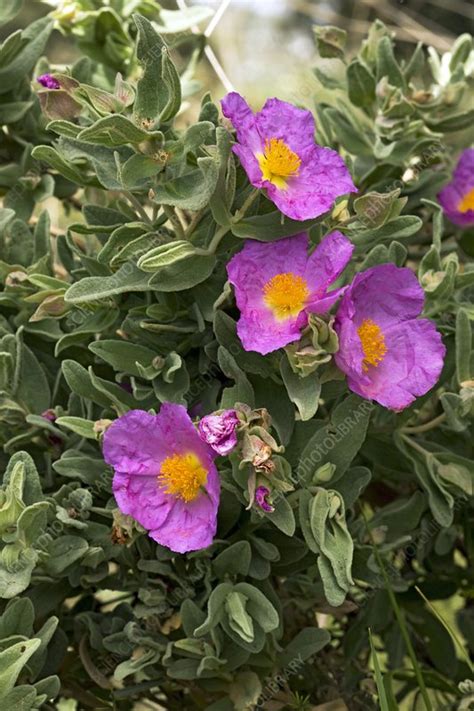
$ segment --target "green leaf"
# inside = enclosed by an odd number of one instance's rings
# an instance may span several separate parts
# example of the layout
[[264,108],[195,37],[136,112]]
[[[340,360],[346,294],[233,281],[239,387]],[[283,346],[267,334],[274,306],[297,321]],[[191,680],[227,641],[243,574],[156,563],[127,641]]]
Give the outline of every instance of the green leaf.
[[20,674],[28,661],[37,650],[41,644],[40,640],[36,638],[17,643],[0,652],[0,698],[4,698],[8,692],[12,690]]
[[217,575],[222,578],[226,575],[239,575],[247,576],[251,559],[251,548],[248,541],[238,541],[227,548],[216,557],[213,564]]
[[377,48],[377,79],[378,81],[384,77],[387,77],[390,84],[395,87],[406,88],[405,79],[398,64],[395,59],[393,51],[392,41],[389,36],[385,36],[380,39]]
[[320,489],[310,504],[309,515],[311,532],[319,549],[318,565],[328,602],[335,607],[342,604],[350,587],[353,583],[351,570],[354,546],[352,538],[348,531],[345,519],[345,507],[342,499],[337,492]]
[[168,180],[154,189],[154,202],[161,205],[169,205],[189,210],[196,211],[200,210],[206,206],[216,187],[219,173],[217,161],[213,158],[203,157],[197,159],[198,168],[181,176]]
[[77,536],[65,535],[51,541],[47,549],[49,556],[45,564],[45,566],[49,573],[53,575],[58,575],[62,573],[73,564],[78,562],[84,555],[89,547],[88,543],[84,539]]
[[162,76],[162,52],[165,45],[149,20],[136,13],[133,18],[138,31],[137,58],[142,67],[143,74],[137,85],[136,98],[134,104],[134,114],[138,122],[151,126],[157,121],[161,111],[166,104],[168,92],[165,84],[161,81],[157,81],[157,78]]
[[245,374],[238,365],[234,357],[221,345],[218,350],[218,360],[220,368],[225,375],[235,381],[235,385],[224,390],[221,401],[221,408],[233,408],[236,402],[247,403],[245,404],[252,405],[254,401],[254,393],[251,385]]
[[361,107],[369,106],[375,101],[375,79],[367,66],[358,59],[354,59],[347,69],[347,77],[349,98],[354,105]]
[[309,481],[315,470],[323,463],[330,462],[336,465],[336,480],[341,477],[352,461],[362,445],[365,439],[368,423],[373,406],[369,401],[361,399],[356,395],[350,395],[335,408],[327,425],[319,427],[302,452],[298,468],[298,477],[303,481]]
[[133,122],[124,116],[118,114],[111,116],[106,116],[98,120],[90,126],[84,129],[78,134],[77,139],[86,143],[95,144],[111,147],[116,147],[128,144],[138,144],[150,138],[151,134],[135,125]]
[[468,314],[466,309],[458,308],[456,316],[456,369],[457,379],[459,384],[471,380],[473,376],[471,369],[472,337],[472,330]]
[[370,629],[369,630],[369,635],[372,658],[374,666],[375,673],[375,677],[379,699],[380,711],[392,711],[389,705],[385,689],[383,677],[381,671],[377,653],[375,649],[372,636]]
[[283,355],[280,364],[280,368],[282,377],[290,399],[297,406],[302,422],[311,419],[317,411],[319,403],[319,399],[321,391],[321,384],[318,376],[315,372],[303,379],[293,371],[286,355]]
[[286,647],[279,657],[279,665],[286,668],[292,661],[300,663],[295,665],[295,672],[302,667],[302,662],[311,658],[330,642],[331,638],[330,633],[325,629],[319,629],[315,627],[306,627],[301,629]]
[[97,439],[94,429],[94,422],[79,417],[67,416],[63,416],[56,419],[55,424],[60,427],[64,427],[82,437],[89,439]]
[[135,291],[149,291],[153,288],[148,284],[149,275],[142,271],[133,263],[127,262],[111,276],[107,277],[85,277],[71,286],[66,292],[64,297],[66,302],[75,304],[89,302],[103,299],[120,294]]
[[297,221],[282,215],[278,210],[264,215],[258,215],[244,218],[232,224],[231,231],[236,236],[245,239],[255,239],[261,241],[273,241],[305,231],[309,230],[316,222],[316,220]]
[[189,254],[189,255],[169,265],[156,269],[153,275],[149,280],[149,286],[156,291],[161,292],[170,292],[187,290],[205,281],[214,271],[217,261],[215,254]]
[[43,17],[31,23],[27,29],[22,32],[21,36],[26,42],[12,60],[0,66],[0,95],[7,92],[19,85],[26,75],[32,70],[40,56],[42,55],[49,37],[53,28],[53,22],[50,17]]
[[162,49],[162,79],[168,91],[168,98],[166,103],[162,109],[159,118],[160,122],[166,122],[173,118],[179,111],[181,104],[181,86],[179,76],[166,48]]
[[267,597],[256,587],[244,582],[241,582],[234,586],[233,590],[247,598],[246,609],[249,614],[260,626],[267,633],[271,632],[277,628],[280,622],[278,612]]
[[196,254],[196,249],[188,240],[179,240],[157,246],[144,254],[138,261],[137,266],[144,271],[154,271],[164,267],[170,266],[174,263],[189,257],[194,257]]
[[11,21],[20,11],[23,5],[23,0],[2,0],[2,6],[0,9],[0,26],[4,25]]
[[[144,346],[126,341],[114,340],[102,340],[89,343],[89,350],[111,365],[115,370],[128,373],[141,378],[143,372],[141,368],[149,368],[157,356],[156,352]],[[157,368],[156,373],[159,372]]]

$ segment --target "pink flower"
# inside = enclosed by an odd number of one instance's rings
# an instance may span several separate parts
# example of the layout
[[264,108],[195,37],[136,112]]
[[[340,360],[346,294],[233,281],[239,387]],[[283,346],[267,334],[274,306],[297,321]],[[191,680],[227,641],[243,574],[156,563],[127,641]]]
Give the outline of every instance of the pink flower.
[[424,292],[412,271],[407,268],[399,268],[392,264],[383,264],[357,274],[341,301],[334,326],[339,338],[339,350],[334,357],[338,367],[346,374],[349,388],[362,397],[373,400],[388,408],[398,411],[408,407],[416,398],[425,394],[435,385],[440,375],[446,350],[435,326],[430,320],[418,318],[423,308]]
[[217,513],[220,491],[220,482],[214,462],[215,452],[201,439],[184,407],[176,404],[164,403],[156,416],[140,410],[132,410],[115,420],[104,434],[103,453],[105,461],[114,468],[113,491],[121,513],[131,516],[149,532],[150,537],[173,551],[181,553],[207,548],[212,542],[217,528]]
[[238,142],[232,149],[239,158],[253,186],[266,190],[268,198],[273,201],[282,213],[296,220],[304,220],[314,218],[330,210],[336,198],[350,192],[357,192],[349,172],[343,160],[336,151],[317,145],[314,138],[315,130],[314,119],[311,113],[276,98],[268,99],[261,111],[254,114],[242,96],[232,91],[222,101],[222,109],[225,116],[230,119],[236,131]]
[[330,309],[347,287],[328,291],[332,283],[339,277],[350,258],[353,250],[351,242],[339,232],[333,232],[325,237],[310,256],[308,253],[308,235],[303,233],[273,242],[262,242],[247,240],[242,250],[233,257],[227,266],[228,277],[235,290],[237,305],[242,313],[236,329],[245,349],[266,354],[299,339],[302,330],[308,323],[308,313],[324,313]]

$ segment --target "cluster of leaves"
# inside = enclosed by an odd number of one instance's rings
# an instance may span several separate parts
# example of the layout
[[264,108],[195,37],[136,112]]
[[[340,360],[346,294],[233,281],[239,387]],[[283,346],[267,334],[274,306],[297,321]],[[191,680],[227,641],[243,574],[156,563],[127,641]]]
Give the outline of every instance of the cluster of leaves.
[[[154,2],[79,0],[7,38],[0,48],[0,187],[4,205],[0,210],[0,434],[4,475],[0,498],[0,594],[5,606],[0,621],[0,697],[8,709],[50,707],[59,691],[83,708],[132,708],[136,699],[151,699],[165,708],[228,711],[250,708],[302,708],[340,696],[357,709],[377,708],[370,663],[372,649],[381,708],[394,709],[421,694],[425,708],[468,708],[470,668],[457,639],[430,601],[450,601],[471,651],[474,646],[472,606],[472,445],[469,427],[474,412],[472,362],[473,235],[444,225],[435,194],[449,176],[455,154],[472,140],[473,43],[466,34],[443,58],[418,46],[409,61],[397,61],[391,35],[376,22],[357,56],[350,61],[344,55],[344,34],[334,28],[318,28],[315,82],[302,97],[317,114],[318,142],[341,150],[359,188],[357,198],[340,200],[332,212],[306,224],[282,218],[263,194],[256,198],[231,150],[232,136],[209,95],[203,97],[198,122],[184,127],[182,99],[198,89],[191,73],[204,42],[189,30],[205,15],[158,10]],[[313,244],[336,227],[356,244],[352,271],[387,262],[414,267],[426,292],[426,314],[435,320],[449,351],[438,387],[398,416],[349,394],[331,363],[338,342],[329,320],[313,319],[301,345],[265,357],[244,351],[236,334],[236,312],[224,267],[246,238],[269,241],[308,229]],[[209,549],[181,557],[155,544],[136,524],[118,513],[99,443],[106,424],[131,408],[150,409],[165,401],[180,402],[199,414],[243,402],[251,423],[245,448],[219,466],[223,488],[216,541]],[[67,70],[54,72],[62,88],[44,92],[31,84],[31,77],[51,69],[42,55],[54,23],[77,40],[84,56]],[[271,450],[271,474],[277,493],[272,514],[248,510],[248,482],[269,463],[258,459],[261,441]],[[53,226],[41,203],[54,197],[61,207],[64,229]],[[180,74],[171,58],[188,42],[192,58]],[[384,649],[388,669],[382,682],[375,648]],[[7,2],[0,19],[8,22],[20,3]]]

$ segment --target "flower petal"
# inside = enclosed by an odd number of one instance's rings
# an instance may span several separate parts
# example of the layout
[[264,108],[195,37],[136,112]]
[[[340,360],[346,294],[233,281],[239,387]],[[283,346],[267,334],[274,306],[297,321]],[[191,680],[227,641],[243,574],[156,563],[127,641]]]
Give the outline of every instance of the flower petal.
[[351,258],[354,248],[352,242],[339,231],[334,231],[323,238],[311,255],[308,260],[305,276],[311,291],[315,291],[322,295],[325,291],[341,274]]
[[455,224],[462,226],[468,226],[474,224],[474,210],[470,209],[464,212],[459,211],[459,203],[465,196],[469,192],[474,189],[474,148],[464,150],[453,173],[452,181],[443,188],[438,195],[438,199],[447,217]]
[[268,196],[277,206],[283,214],[297,220],[305,220],[315,218],[331,209],[337,197],[352,192],[357,192],[349,172],[343,160],[335,150],[315,145],[300,154],[301,164],[298,176],[288,179],[286,189],[279,189],[273,183],[265,182]]
[[256,125],[256,119],[255,115],[243,97],[236,92],[231,92],[224,97],[221,101],[223,115],[231,121],[236,131],[237,138],[240,144],[249,148],[255,153],[263,151],[264,142],[261,138]]
[[163,492],[163,488],[158,485],[157,474],[153,476],[136,476],[116,471],[113,481],[113,494],[122,513],[130,515],[144,527],[148,530],[157,528],[165,521],[175,503],[172,497],[168,496]]
[[273,138],[282,139],[288,147],[298,155],[313,147],[315,142],[315,127],[314,118],[311,112],[297,107],[287,102],[274,98],[269,98],[266,102],[261,111],[256,114],[255,119],[257,128],[264,145],[266,140]]
[[307,322],[307,317],[303,312],[292,318],[282,321],[277,321],[269,307],[265,305],[263,287],[271,278],[278,274],[291,272],[299,277],[305,273],[307,258],[308,237],[305,232],[294,236],[269,243],[247,240],[242,250],[233,257],[227,266],[228,277],[235,290],[236,301],[241,314],[237,327],[238,334],[245,349],[265,354],[278,349],[299,338],[300,332]]
[[117,471],[135,475],[153,476],[158,473],[160,463],[166,455],[163,450],[159,416],[140,410],[131,410],[113,422],[111,426],[105,432],[103,444],[103,454],[105,461]]
[[220,483],[218,474],[214,464],[209,467],[206,489],[207,494],[203,493],[196,499],[190,503],[186,503],[180,500],[175,501],[167,516],[159,526],[150,530],[150,536],[160,544],[167,547],[176,552],[181,553],[207,548],[212,543],[217,527],[217,514],[220,491]]
[[384,333],[387,353],[382,362],[376,367],[370,367],[367,374],[370,383],[352,376],[348,378],[348,385],[353,391],[366,398],[374,400],[388,408],[399,411],[409,406],[416,398],[425,394],[435,385],[440,375],[446,350],[439,333],[432,322],[427,319],[416,319],[397,324]]
[[357,327],[364,319],[371,319],[385,331],[388,327],[407,320],[415,318],[422,312],[424,300],[424,293],[414,273],[409,268],[402,268],[390,263],[373,267],[356,275],[349,289],[344,296],[337,316],[343,318],[347,317],[351,312]]

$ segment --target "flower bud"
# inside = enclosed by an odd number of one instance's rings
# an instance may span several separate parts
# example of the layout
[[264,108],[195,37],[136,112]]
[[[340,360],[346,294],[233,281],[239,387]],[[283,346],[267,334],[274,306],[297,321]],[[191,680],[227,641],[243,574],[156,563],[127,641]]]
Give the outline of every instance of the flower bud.
[[202,418],[198,426],[199,433],[202,439],[209,445],[219,454],[223,456],[228,454],[234,449],[237,444],[237,436],[236,431],[239,421],[235,410],[225,410],[221,413],[208,415]]

